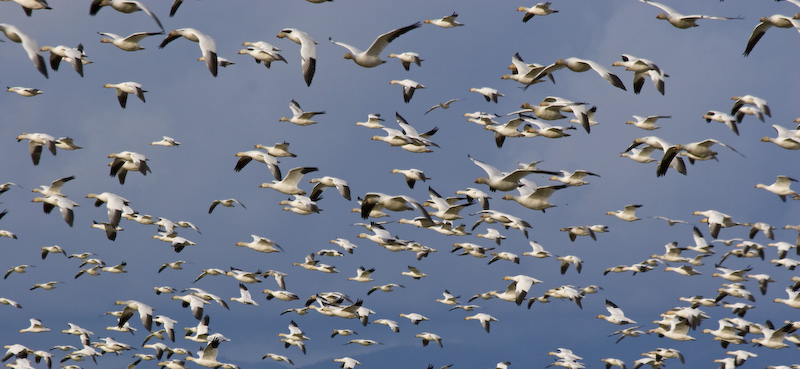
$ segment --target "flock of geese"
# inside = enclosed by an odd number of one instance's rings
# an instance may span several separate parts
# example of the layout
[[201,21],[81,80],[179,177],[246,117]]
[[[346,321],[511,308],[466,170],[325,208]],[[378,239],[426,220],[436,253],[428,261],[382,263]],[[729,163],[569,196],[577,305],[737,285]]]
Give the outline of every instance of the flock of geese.
[[[7,270],[0,285],[2,361],[8,368],[158,367],[162,368],[337,367],[552,367],[702,367],[800,368],[800,236],[796,152],[800,147],[795,61],[800,37],[793,34],[778,47],[778,27],[800,31],[800,1],[713,2],[720,15],[683,15],[671,6],[690,13],[697,2],[629,0],[600,4],[540,3],[529,7],[498,4],[426,4],[351,4],[345,0],[224,3],[99,0],[49,5],[45,0],[4,0],[0,22],[0,80],[9,85],[0,105],[5,117],[0,174],[0,242]],[[768,15],[758,8],[779,8],[787,14]]]

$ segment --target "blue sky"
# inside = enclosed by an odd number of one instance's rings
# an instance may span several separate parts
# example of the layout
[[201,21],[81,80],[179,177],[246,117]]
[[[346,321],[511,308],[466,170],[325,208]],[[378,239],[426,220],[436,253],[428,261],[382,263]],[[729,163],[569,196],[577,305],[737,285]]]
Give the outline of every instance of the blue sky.
[[[45,94],[30,98],[8,93],[0,99],[3,114],[0,181],[20,184],[0,197],[8,214],[0,222],[0,228],[17,233],[18,240],[0,238],[4,268],[26,263],[37,266],[0,282],[0,296],[19,301],[22,310],[4,306],[0,342],[45,350],[57,344],[79,345],[78,339],[58,332],[72,322],[95,332],[94,340],[107,336],[139,347],[147,332],[134,318],[135,336],[103,330],[117,321],[103,314],[118,300],[138,299],[189,328],[197,321],[167,295],[156,296],[153,286],[199,287],[227,299],[238,295],[237,282],[229,277],[206,277],[192,284],[203,268],[275,269],[287,273],[287,289],[304,299],[317,292],[342,291],[376,312],[374,317],[398,320],[401,331],[315,314],[278,314],[303,302],[266,301],[261,290],[278,288],[271,278],[249,287],[260,307],[207,305],[212,330],[232,339],[220,346],[220,360],[245,368],[288,364],[260,361],[268,351],[289,356],[299,368],[332,368],[334,358],[351,355],[366,367],[441,366],[492,368],[499,361],[510,361],[513,367],[542,367],[554,361],[546,352],[565,346],[583,357],[587,367],[600,367],[602,357],[618,357],[631,365],[642,353],[662,346],[680,349],[691,367],[710,366],[727,352],[699,329],[717,327],[717,320],[734,315],[722,307],[701,308],[710,316],[693,335],[697,341],[679,342],[651,335],[617,341],[606,336],[620,327],[595,318],[610,299],[648,331],[661,313],[683,304],[678,296],[713,296],[725,280],[711,277],[715,263],[730,247],[719,244],[694,278],[663,272],[663,266],[644,274],[601,274],[609,266],[634,263],[663,252],[665,243],[693,244],[690,225],[669,226],[650,216],[666,216],[697,224],[710,242],[709,231],[692,212],[716,208],[740,222],[766,222],[776,227],[776,241],[795,242],[796,231],[779,229],[800,219],[798,205],[753,186],[772,183],[778,174],[798,178],[797,153],[758,140],[775,134],[772,123],[793,129],[800,83],[796,68],[798,34],[790,29],[771,28],[746,59],[741,54],[759,17],[799,12],[791,3],[767,1],[671,1],[667,4],[686,14],[744,16],[743,20],[701,20],[698,27],[682,31],[655,17],[661,10],[636,1],[581,2],[553,1],[559,13],[522,22],[521,3],[472,1],[410,1],[395,3],[339,0],[319,5],[303,1],[229,2],[187,0],[172,19],[168,2],[146,2],[167,30],[192,26],[215,39],[218,55],[236,62],[212,77],[201,61],[198,45],[181,38],[159,50],[162,35],[144,39],[142,51],[126,52],[100,42],[99,32],[128,33],[160,30],[144,13],[123,14],[107,7],[89,17],[89,3],[55,2],[27,18],[15,3],[4,3],[1,22],[14,25],[43,45],[83,45],[92,64],[85,65],[83,79],[65,63],[46,80],[31,64],[19,43],[0,43],[0,81],[5,86],[39,87]],[[588,170],[601,176],[588,178],[589,185],[558,190],[549,200],[557,206],[542,214],[492,194],[491,207],[523,218],[533,226],[529,236],[557,255],[575,254],[584,260],[583,271],[560,274],[557,260],[525,258],[517,265],[449,253],[455,241],[497,246],[476,236],[488,227],[481,224],[470,236],[452,237],[394,222],[386,226],[392,234],[438,249],[420,262],[409,252],[392,253],[358,236],[356,205],[328,189],[319,203],[322,213],[305,216],[284,212],[278,202],[289,197],[258,185],[273,178],[262,164],[252,163],[236,174],[236,152],[285,141],[297,158],[279,158],[282,172],[303,165],[320,169],[303,177],[301,188],[310,191],[309,179],[329,175],[348,180],[354,197],[371,192],[407,195],[424,202],[429,185],[445,197],[467,187],[488,188],[472,182],[486,173],[469,161],[467,154],[506,172],[521,162],[539,161],[543,170]],[[565,139],[511,138],[498,150],[491,133],[462,116],[477,111],[507,114],[526,102],[537,104],[548,95],[598,106],[591,135],[578,128]],[[526,274],[541,280],[528,295],[537,296],[559,285],[599,285],[605,289],[584,299],[583,308],[560,300],[526,309],[501,300],[476,300],[479,310],[499,318],[488,335],[463,312],[435,302],[445,288],[465,301],[476,293],[505,289],[504,275]],[[203,234],[181,229],[180,235],[198,243],[178,254],[152,237],[156,228],[124,220],[115,243],[89,225],[106,219],[105,208],[95,208],[84,195],[108,191],[126,197],[137,212],[195,223]],[[653,164],[640,164],[619,156],[635,138],[652,134],[677,144],[716,138],[746,156],[715,146],[720,161],[696,162],[685,177],[672,171],[658,179]],[[797,311],[776,302],[797,272],[774,266],[775,248],[766,248],[767,260],[728,258],[724,266],[770,274],[776,281],[762,297],[754,280],[744,283],[756,296],[755,307],[744,318],[757,323],[797,320]],[[516,52],[528,63],[549,64],[560,58],[576,57],[594,60],[621,77],[628,91],[615,88],[592,72],[557,71],[554,80],[522,90],[517,82],[501,79]],[[379,112],[391,128],[397,112],[421,132],[438,126],[433,153],[415,154],[369,139],[382,132],[353,125]],[[426,24],[394,40],[382,54],[385,64],[368,70],[342,58],[346,51],[327,38],[365,48],[383,32],[456,11],[464,27],[445,29]],[[701,119],[708,110],[730,111],[733,96],[749,94],[766,99],[773,113],[764,123],[746,115],[736,135],[721,124]],[[72,229],[55,212],[45,216],[30,190],[71,174],[76,177],[62,191],[79,204]],[[652,60],[669,75],[663,97],[647,81],[640,95],[632,93],[632,73],[611,65],[625,53]],[[128,274],[74,277],[80,263],[54,254],[41,261],[39,248],[57,244],[69,253],[92,252],[111,266],[125,260]],[[84,149],[43,154],[39,166],[32,165],[25,142],[14,142],[22,131],[72,137]],[[317,40],[317,71],[310,88],[303,82],[298,44],[274,37],[286,26],[301,29]],[[341,236],[360,246],[351,256],[318,258],[341,271],[330,275],[291,266]],[[147,155],[152,174],[130,173],[124,186],[108,175],[108,154],[127,150]],[[269,70],[238,53],[243,42],[261,40],[275,44],[288,63],[273,63]],[[729,346],[758,353],[745,367],[797,363],[796,347],[774,350],[747,345]],[[145,104],[132,96],[123,110],[105,83],[139,81],[147,91]],[[294,319],[310,338],[305,356],[295,347],[284,349],[277,335]],[[310,127],[281,122],[294,98],[305,110],[325,110]],[[255,233],[278,242],[285,252],[264,254],[235,246]],[[561,227],[605,223],[611,231],[571,242]],[[508,237],[497,250],[521,254],[530,249],[521,232],[492,226]],[[366,347],[346,345],[347,337],[329,337],[333,328],[349,328],[384,345]],[[624,124],[633,115],[670,115],[652,133]],[[419,168],[432,178],[410,190],[395,169]],[[628,204],[643,204],[637,213],[643,220],[628,223],[604,214]],[[388,81],[406,77],[424,84],[407,105],[399,88]],[[388,53],[418,52],[424,61],[407,71]],[[444,348],[422,346],[415,334],[426,330],[443,336]],[[490,86],[505,94],[496,105],[468,89]],[[52,333],[18,333],[31,318],[40,318]],[[369,283],[347,281],[359,266],[377,269]],[[128,354],[98,358],[99,366],[123,366],[132,361]],[[207,209],[213,199],[238,198],[246,207]],[[393,292],[365,295],[371,286],[393,282],[406,286]],[[397,314],[417,311],[431,319],[415,327]],[[723,228],[719,238],[747,237],[749,227]],[[419,281],[400,275],[410,264],[429,275]],[[162,263],[186,259],[185,269],[156,272]],[[65,282],[50,292],[28,288],[51,279]],[[166,134],[181,142],[180,147],[149,146]],[[434,104],[460,97],[449,109],[422,114]],[[469,229],[477,219],[475,204],[461,213]],[[197,351],[199,344],[180,338],[173,345]],[[555,183],[543,174],[527,176],[541,186]],[[392,212],[389,221],[418,215]],[[766,245],[770,241],[760,233],[752,241]]]

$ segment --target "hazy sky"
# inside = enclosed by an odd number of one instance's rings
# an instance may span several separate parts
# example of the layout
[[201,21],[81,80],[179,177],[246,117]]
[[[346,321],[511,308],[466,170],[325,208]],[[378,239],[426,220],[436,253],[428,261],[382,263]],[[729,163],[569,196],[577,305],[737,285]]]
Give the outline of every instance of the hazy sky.
[[[693,245],[691,224],[698,226],[710,243],[709,229],[693,211],[717,209],[739,222],[766,222],[778,228],[772,241],[759,232],[753,242],[796,241],[797,232],[782,226],[800,223],[799,203],[753,187],[758,183],[771,184],[779,174],[800,179],[795,152],[758,140],[777,136],[772,124],[795,129],[800,80],[796,70],[800,37],[793,29],[771,28],[747,57],[741,56],[759,17],[800,12],[792,3],[768,1],[671,1],[667,4],[684,13],[745,18],[741,20],[699,20],[699,27],[683,30],[655,17],[660,9],[637,1],[553,1],[557,13],[525,22],[516,8],[534,4],[502,1],[431,1],[378,2],[338,0],[320,5],[302,1],[186,1],[171,19],[168,1],[146,1],[168,31],[192,26],[215,39],[218,55],[235,62],[212,77],[200,57],[199,45],[181,37],[159,50],[163,35],[145,38],[142,51],[126,52],[100,41],[99,33],[159,32],[158,26],[143,12],[124,14],[107,7],[90,17],[89,2],[51,1],[52,10],[38,10],[29,18],[12,2],[0,4],[0,23],[13,24],[43,46],[83,44],[89,60],[82,79],[66,62],[46,80],[31,64],[21,46],[0,35],[0,84],[38,88],[45,94],[29,98],[6,92],[0,100],[6,144],[0,145],[0,181],[18,183],[0,197],[8,213],[0,222],[0,228],[14,232],[19,239],[0,238],[4,268],[27,263],[35,267],[0,281],[0,296],[19,301],[23,309],[1,306],[0,343],[46,350],[55,345],[80,345],[78,338],[60,333],[71,322],[94,331],[93,342],[107,336],[140,348],[147,333],[137,318],[131,320],[136,335],[106,331],[117,319],[103,314],[118,300],[138,299],[179,322],[180,331],[198,322],[169,295],[155,295],[153,286],[199,287],[227,299],[238,296],[238,283],[232,277],[206,277],[192,284],[203,268],[285,271],[287,288],[301,297],[298,302],[266,301],[262,289],[279,289],[272,278],[248,286],[260,307],[230,302],[230,312],[214,303],[206,306],[212,330],[232,339],[219,347],[219,360],[248,368],[285,365],[260,358],[269,351],[289,356],[299,368],[333,368],[332,359],[349,355],[368,367],[454,367],[493,368],[496,362],[510,361],[515,368],[548,366],[556,358],[546,355],[560,346],[572,349],[587,367],[601,367],[603,357],[619,357],[631,366],[645,352],[660,347],[680,349],[688,362],[668,361],[669,367],[710,367],[727,352],[701,328],[717,329],[717,320],[735,316],[724,307],[701,307],[710,316],[692,335],[697,341],[681,342],[649,335],[617,341],[606,336],[622,327],[595,318],[610,299],[646,331],[670,308],[687,305],[678,296],[716,297],[724,279],[713,277],[714,265],[731,247],[717,243],[696,277],[663,272],[663,264],[646,274],[602,274],[607,267],[636,263],[664,251],[663,244]],[[492,193],[491,208],[518,216],[532,224],[528,240],[517,230],[482,223],[468,237],[447,236],[395,222],[385,225],[392,235],[437,249],[419,262],[411,252],[392,253],[358,236],[356,198],[372,191],[427,200],[429,185],[444,197],[471,186],[490,192],[473,180],[486,175],[467,155],[508,172],[519,164],[542,160],[540,169],[594,172],[589,185],[558,190],[550,199],[556,207],[541,213],[502,199],[503,192]],[[598,106],[591,135],[577,127],[568,138],[509,138],[498,150],[492,133],[462,116],[476,110],[505,115],[526,102],[536,105],[549,95]],[[299,187],[310,192],[310,179],[328,175],[348,180],[353,196],[349,202],[329,188],[318,204],[322,213],[303,216],[282,210],[286,195],[257,186],[273,179],[263,164],[253,162],[237,174],[235,153],[286,140],[297,158],[279,158],[282,173],[304,165],[320,169],[304,176]],[[433,301],[447,288],[465,304],[474,294],[507,288],[503,276],[525,274],[544,281],[532,287],[530,297],[562,285],[600,285],[604,290],[584,297],[582,310],[567,300],[535,305],[529,310],[501,300],[473,300],[482,308],[469,313]],[[195,223],[203,234],[181,228],[180,235],[198,243],[176,255],[168,244],[152,239],[157,227],[124,220],[114,243],[89,225],[107,219],[105,207],[95,208],[86,193],[119,193],[140,213]],[[745,155],[714,145],[720,159],[689,164],[686,177],[672,171],[657,179],[654,164],[640,164],[619,155],[637,138],[651,135],[679,144],[715,138]],[[757,301],[744,318],[756,323],[798,320],[798,310],[774,302],[798,273],[769,263],[776,248],[766,248],[766,260],[727,258],[724,267],[770,274],[775,281],[763,297],[754,281],[744,282]],[[528,63],[549,64],[568,56],[594,60],[621,77],[628,91],[615,88],[593,72],[555,71],[555,80],[520,89],[520,83],[501,79],[516,52]],[[400,332],[315,313],[278,315],[286,309],[300,307],[309,295],[339,290],[376,312],[371,319],[388,318],[399,322]],[[373,113],[381,113],[387,127],[396,128],[396,112],[422,133],[438,126],[433,153],[416,154],[369,139],[384,132],[353,125]],[[383,32],[455,12],[464,26],[448,29],[426,24],[394,40],[381,55],[386,64],[368,69],[342,58],[347,50],[328,42],[328,38],[364,49]],[[522,255],[532,239],[556,255],[577,255],[585,261],[580,275],[572,268],[561,276],[556,258],[539,259],[523,256],[519,265],[451,253],[455,242],[470,242]],[[706,123],[702,116],[709,110],[729,112],[736,94],[766,98],[773,114],[764,123],[745,115],[736,135],[719,122]],[[73,174],[62,192],[79,204],[72,229],[54,212],[46,216],[30,189]],[[648,80],[639,95],[633,94],[632,73],[612,65],[623,53],[650,59],[669,75],[663,97]],[[111,266],[125,260],[128,273],[75,277],[80,262],[57,254],[40,259],[41,246],[61,245],[68,253],[92,252]],[[70,137],[84,149],[42,154],[40,165],[32,165],[26,142],[14,142],[23,131]],[[318,42],[316,74],[309,88],[302,79],[299,44],[274,37],[286,26],[303,30]],[[352,255],[316,258],[339,269],[339,274],[324,274],[291,265],[310,253],[339,246],[328,243],[339,236],[359,245]],[[108,154],[127,150],[147,155],[152,174],[129,173],[124,186],[109,175]],[[771,349],[747,345],[729,345],[759,354],[743,365],[752,368],[797,363],[797,348]],[[246,40],[272,42],[288,63],[274,62],[269,70],[238,52]],[[146,91],[146,104],[131,96],[122,110],[113,91],[103,84],[138,81]],[[293,319],[309,338],[306,356],[296,347],[284,348],[278,337]],[[309,111],[325,111],[313,126],[297,126],[278,119],[289,116],[291,99]],[[234,246],[255,234],[280,243],[285,252],[265,254]],[[606,224],[611,231],[571,242],[561,227]],[[384,345],[345,345],[349,337],[329,337],[333,328],[349,328]],[[625,124],[634,115],[671,115],[650,132]],[[431,179],[410,189],[396,169],[422,169]],[[404,104],[401,88],[388,82],[408,78],[426,85]],[[389,53],[417,52],[424,61],[407,72]],[[629,223],[605,214],[638,203],[640,221]],[[130,352],[98,358],[98,366],[120,367],[131,363]],[[477,322],[463,320],[478,311],[497,317],[488,335]],[[422,346],[415,334],[425,331],[441,335],[445,347]],[[376,269],[371,283],[347,281],[359,266]],[[41,319],[51,333],[19,333],[31,317]],[[494,87],[504,94],[495,105],[469,88]],[[508,238],[499,246],[475,235],[494,227]],[[234,197],[247,207],[207,209],[213,200]],[[749,226],[721,230],[719,239],[748,238]],[[476,204],[461,212],[468,230],[478,220]],[[418,281],[399,274],[411,264],[429,275]],[[366,293],[373,286],[388,283],[405,285],[390,293]],[[431,319],[416,326],[397,314],[418,312]],[[36,282],[63,281],[54,291],[29,290]],[[196,351],[202,345],[180,338],[166,344]],[[180,147],[150,146],[164,135],[176,138]],[[157,270],[163,263],[186,259],[183,270]],[[671,227],[651,216],[664,216],[690,222]],[[546,174],[527,176],[540,186],[555,184]],[[447,109],[425,110],[451,98],[462,99]],[[417,212],[390,213],[390,221],[418,216]],[[745,301],[727,296],[728,303]]]

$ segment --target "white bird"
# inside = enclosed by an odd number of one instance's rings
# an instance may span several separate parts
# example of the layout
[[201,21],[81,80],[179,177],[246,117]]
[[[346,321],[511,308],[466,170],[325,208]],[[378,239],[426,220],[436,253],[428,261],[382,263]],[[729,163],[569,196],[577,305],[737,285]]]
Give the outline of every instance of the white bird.
[[771,27],[788,28],[793,28],[800,32],[800,13],[790,16],[788,16],[777,14],[767,17],[760,18],[760,22],[754,29],[749,39],[745,50],[743,53],[744,56],[748,56],[756,44]]
[[100,40],[101,43],[110,43],[122,50],[127,51],[136,51],[146,49],[138,44],[145,37],[163,34],[163,32],[137,32],[124,37],[112,33],[106,32],[100,33],[99,31],[98,34],[105,37]]
[[779,175],[773,184],[767,185],[759,183],[755,185],[755,188],[761,188],[778,195],[783,202],[786,202],[786,196],[792,196],[796,199],[800,198],[800,194],[790,189],[791,182],[797,182],[797,180],[783,175]]
[[543,3],[538,3],[531,7],[520,6],[517,10],[518,11],[526,12],[524,13],[522,21],[526,23],[536,15],[543,16],[548,15],[554,13],[558,13],[559,11],[550,8],[551,2],[545,2]]
[[475,159],[468,155],[468,158],[475,164],[482,168],[487,173],[487,177],[481,177],[475,180],[475,183],[480,183],[487,184],[490,188],[491,191],[510,191],[519,187],[522,186],[521,179],[532,173],[547,173],[547,172],[534,169],[518,168],[511,172],[502,172],[492,166]]
[[55,71],[57,71],[62,60],[70,63],[81,77],[83,77],[83,65],[85,64],[92,63],[86,57],[83,51],[83,45],[81,43],[75,48],[59,45],[54,47],[48,46],[42,46],[40,51],[50,51],[50,62],[51,68]]
[[626,67],[626,70],[634,72],[633,84],[635,93],[638,94],[640,93],[646,78],[650,77],[654,85],[659,92],[664,96],[665,84],[665,78],[669,76],[660,69],[655,63],[648,59],[639,58],[629,54],[622,54],[622,61],[615,61],[611,66],[622,66]]
[[274,157],[266,152],[255,150],[249,150],[247,151],[239,152],[234,156],[239,157],[234,169],[237,172],[241,171],[245,166],[253,160],[266,164],[275,179],[279,180],[282,178],[281,171],[278,165],[278,160]]
[[361,365],[361,363],[357,360],[350,357],[343,357],[341,358],[337,358],[333,359],[334,362],[338,362],[342,364],[339,366],[343,369],[351,369],[355,368],[356,365]]
[[74,212],[72,208],[80,205],[62,196],[54,195],[50,195],[45,197],[37,197],[32,200],[32,202],[42,202],[44,211],[47,215],[52,211],[54,207],[58,207],[63,218],[70,227],[72,227],[74,219]]
[[38,165],[41,157],[42,149],[45,145],[53,155],[56,155],[56,138],[50,135],[43,133],[23,133],[17,136],[17,141],[19,142],[26,139],[29,140],[29,151],[34,165]]
[[239,205],[243,208],[246,209],[246,207],[241,202],[234,198],[231,198],[227,199],[222,199],[214,200],[211,205],[208,212],[210,215],[214,209],[217,205],[222,205],[226,207],[234,207],[234,203]]
[[22,96],[28,97],[32,97],[43,93],[44,92],[36,88],[24,87],[14,86],[16,87],[7,87],[7,91],[10,92],[16,93]]
[[417,65],[417,66],[421,66],[421,62],[425,60],[420,59],[419,54],[414,52],[405,52],[398,54],[390,53],[388,57],[392,57],[396,58],[400,60],[405,70],[410,70],[410,65],[413,63]]
[[449,100],[445,102],[441,102],[433,106],[427,110],[424,114],[427,114],[433,110],[439,108],[445,109],[449,109],[450,105],[455,102],[460,101],[460,99],[456,98],[452,99],[449,99]]
[[368,118],[367,122],[356,122],[355,125],[359,125],[364,126],[371,129],[377,129],[384,128],[384,126],[379,122],[384,121],[386,121],[384,119],[380,118],[380,114],[368,114]]
[[117,305],[124,305],[123,311],[119,318],[118,327],[122,327],[133,315],[137,311],[139,315],[143,325],[148,331],[152,331],[153,309],[151,306],[145,304],[135,300],[119,300],[114,303]]
[[365,52],[359,49],[347,44],[329,39],[332,43],[346,48],[349,52],[344,55],[344,59],[351,59],[360,66],[368,68],[372,68],[386,62],[380,59],[380,54],[393,40],[409,31],[419,27],[422,25],[418,22],[411,25],[399,28],[388,32],[379,36]]
[[290,170],[286,176],[281,181],[274,180],[270,183],[264,182],[258,187],[263,188],[271,188],[288,195],[304,195],[306,192],[298,188],[297,186],[303,175],[319,170],[314,167],[297,167]]
[[33,333],[37,333],[46,332],[50,331],[50,329],[45,327],[39,319],[31,318],[29,319],[30,323],[29,327],[19,330],[20,333],[30,332]]
[[393,84],[401,85],[403,88],[403,98],[405,103],[408,103],[411,99],[416,89],[422,89],[427,87],[415,81],[408,79],[404,79],[402,80],[392,80],[388,83]]
[[795,130],[790,130],[778,125],[772,125],[776,131],[778,135],[776,138],[766,137],[766,136],[761,139],[761,141],[766,142],[772,142],[777,145],[785,149],[792,150],[796,150],[800,149],[800,136],[799,138]]
[[291,118],[281,117],[279,121],[286,121],[302,126],[310,125],[318,122],[312,120],[313,116],[321,114],[325,114],[325,111],[303,111],[299,104],[294,100],[290,100],[290,108],[293,114]]
[[282,38],[287,38],[301,45],[301,63],[303,76],[307,86],[310,86],[316,69],[316,42],[305,32],[295,28],[285,28],[275,37]]
[[110,6],[117,11],[128,14],[139,11],[143,11],[153,19],[159,27],[163,33],[164,29],[160,22],[154,13],[151,12],[145,5],[138,1],[128,0],[93,0],[90,7],[90,15],[94,16],[104,6]]
[[493,88],[489,87],[482,87],[480,88],[470,88],[469,91],[474,92],[480,93],[484,97],[487,102],[493,102],[498,103],[498,97],[505,96],[497,90]]
[[625,90],[627,90],[619,77],[612,73],[605,67],[591,60],[590,60],[572,57],[565,59],[560,59],[541,70],[533,79],[537,80],[556,71],[565,67],[574,72],[584,72],[589,70],[593,70],[615,87]]
[[475,320],[479,321],[482,326],[487,333],[490,333],[490,322],[497,321],[499,320],[494,317],[485,313],[477,313],[477,314],[463,318],[466,320]]
[[176,141],[174,138],[167,136],[163,136],[162,140],[158,141],[154,141],[150,143],[150,145],[154,145],[168,147],[175,147],[180,145],[180,142]]
[[640,218],[636,217],[635,212],[641,205],[635,204],[637,205],[626,205],[624,209],[616,211],[611,211],[607,212],[607,215],[613,215],[622,220],[630,222],[633,221],[640,220]]
[[733,19],[744,19],[741,17],[723,17],[703,15],[683,15],[672,8],[663,4],[648,0],[638,0],[641,2],[660,8],[663,12],[658,14],[655,18],[666,20],[676,28],[684,29],[698,26],[696,23],[697,20],[702,19],[730,20]]
[[428,345],[427,344],[432,341],[433,341],[439,344],[440,347],[443,347],[442,340],[442,338],[438,335],[433,333],[427,332],[422,332],[415,335],[415,337],[422,339],[422,343],[423,347]]
[[117,97],[121,107],[124,109],[126,105],[128,94],[133,94],[139,98],[143,102],[145,102],[144,92],[149,92],[143,89],[141,84],[136,82],[128,81],[114,84],[110,83],[105,84],[103,87],[108,88],[115,88]]
[[455,20],[459,15],[455,12],[450,15],[437,19],[425,19],[424,23],[432,24],[444,28],[451,28],[465,25]]
[[663,118],[672,118],[669,115],[665,116],[652,116],[644,117],[633,115],[634,121],[627,121],[626,124],[631,124],[639,128],[647,130],[654,130],[660,128],[654,124],[658,119]]
[[97,194],[91,193],[86,195],[86,198],[96,198],[94,206],[98,207],[105,202],[106,206],[110,224],[115,227],[119,224],[122,214],[126,209],[130,203],[130,201],[118,195],[108,192],[102,192],[104,193]]
[[[245,54],[249,55],[253,57],[256,63],[263,63],[266,68],[270,68],[273,61],[283,61],[288,64],[284,57],[275,51],[266,49],[259,48],[251,46],[240,50],[236,53],[241,55]],[[218,61],[222,59],[221,57],[218,57]]]
[[282,247],[273,241],[267,238],[256,235],[251,235],[254,241],[248,242],[237,242],[235,246],[247,247],[256,251],[267,253],[277,252],[284,251]]
[[44,58],[39,53],[40,49],[36,41],[20,31],[18,28],[12,25],[4,23],[0,23],[0,31],[4,32],[7,38],[12,41],[17,43],[21,43],[29,58],[33,63],[37,70],[47,78],[48,78],[48,74]]
[[[193,28],[182,28],[180,29],[170,31],[166,37],[159,46],[159,48],[164,48],[167,44],[176,39],[182,37],[194,42],[198,42],[201,52],[201,54],[208,68],[213,76],[217,77],[218,64],[215,41],[209,36],[204,34]],[[111,0],[115,2],[119,0]]]
[[609,322],[615,324],[621,325],[630,324],[636,324],[636,322],[626,317],[625,316],[623,311],[617,305],[610,301],[606,299],[605,306],[608,311],[610,315],[608,316],[600,314],[596,318],[603,319]]
[[736,118],[728,114],[719,111],[711,110],[702,116],[708,124],[713,120],[724,124],[730,129],[737,135],[739,134]]
[[[731,114],[736,114],[737,111],[746,104],[753,105],[764,114],[771,117],[771,112],[766,100],[752,95],[745,95],[741,96],[733,96],[731,100],[735,100],[734,105],[731,110]],[[800,16],[797,17],[800,19]]]

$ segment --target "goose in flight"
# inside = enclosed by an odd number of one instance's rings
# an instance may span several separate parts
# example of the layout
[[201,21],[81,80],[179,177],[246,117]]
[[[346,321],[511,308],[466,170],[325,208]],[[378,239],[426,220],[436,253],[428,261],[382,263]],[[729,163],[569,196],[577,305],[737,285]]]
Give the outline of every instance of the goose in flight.
[[625,90],[627,90],[619,77],[612,73],[605,67],[591,60],[570,57],[565,59],[559,59],[555,62],[542,69],[537,75],[533,77],[533,81],[538,80],[558,70],[565,68],[565,67],[574,72],[584,72],[589,70],[593,70],[615,87]]
[[266,182],[261,184],[259,188],[271,188],[288,195],[304,195],[306,192],[297,187],[298,184],[303,175],[319,170],[315,167],[297,167],[290,170],[286,176],[281,181],[274,180],[270,183]]
[[420,27],[421,24],[418,22],[411,25],[399,28],[388,32],[379,36],[365,52],[357,48],[347,44],[329,39],[332,43],[347,48],[349,52],[345,54],[344,58],[353,60],[357,65],[368,68],[375,67],[386,62],[380,59],[380,53],[394,40],[398,37],[414,29]]
[[554,172],[549,172],[536,169],[524,168],[518,168],[511,172],[501,172],[492,166],[475,159],[468,155],[468,158],[475,164],[482,168],[487,173],[487,177],[476,178],[475,183],[480,183],[487,184],[492,192],[499,190],[500,191],[510,191],[523,185],[519,180],[532,173],[538,173],[557,174]]
[[797,182],[797,180],[783,175],[779,175],[773,184],[767,185],[759,183],[755,185],[755,188],[761,188],[773,193],[779,196],[783,202],[786,202],[786,196],[793,196],[795,199],[800,198],[800,194],[790,189],[791,182]]
[[743,53],[744,56],[748,56],[756,44],[771,27],[788,28],[793,28],[800,32],[800,12],[792,16],[788,16],[777,14],[767,17],[760,18],[760,22],[754,29],[749,39],[745,50]]
[[408,79],[404,79],[402,80],[392,80],[388,83],[393,84],[401,85],[403,88],[403,97],[405,103],[409,103],[416,89],[422,89],[427,87],[415,81]]
[[182,37],[194,42],[198,42],[202,56],[209,70],[214,77],[217,77],[218,64],[215,41],[209,36],[204,34],[193,28],[183,28],[170,31],[159,46],[160,49],[164,47],[175,39]]
[[279,121],[287,121],[297,125],[304,126],[314,124],[318,122],[312,120],[313,116],[321,114],[325,114],[325,111],[303,111],[299,104],[294,100],[290,100],[290,108],[292,112],[293,116],[290,118],[285,117],[281,117]]
[[542,3],[538,3],[531,7],[526,7],[522,6],[517,9],[517,11],[525,12],[522,20],[525,24],[536,15],[543,16],[548,15],[554,13],[558,13],[559,11],[550,8],[551,2],[546,2]]
[[275,37],[282,38],[287,38],[292,41],[301,45],[301,63],[303,76],[307,86],[310,86],[316,69],[316,44],[318,43],[305,32],[295,28],[285,28]]
[[621,325],[630,324],[636,324],[636,322],[626,317],[625,316],[623,311],[617,305],[607,299],[605,302],[605,306],[609,313],[608,316],[601,314],[596,317],[600,319],[604,319],[609,322],[615,324]]
[[408,71],[410,70],[410,65],[413,63],[417,65],[417,66],[421,66],[421,62],[425,60],[420,58],[418,53],[412,52],[402,52],[404,53],[396,54],[392,53],[388,55],[391,59],[393,57],[399,59],[405,70]]
[[139,42],[146,37],[163,34],[163,30],[162,32],[137,32],[124,37],[117,35],[113,33],[105,32],[102,33],[98,32],[99,35],[106,36],[99,41],[102,43],[110,43],[120,49],[128,52],[142,50],[146,48],[139,46]]
[[451,104],[457,101],[460,101],[460,99],[456,98],[452,99],[449,99],[449,100],[445,102],[441,102],[433,106],[427,110],[424,114],[427,114],[432,111],[438,108],[447,109],[449,108]]
[[660,8],[663,12],[658,14],[655,18],[666,20],[676,28],[684,29],[698,26],[696,23],[697,20],[702,19],[730,20],[735,19],[743,19],[743,17],[725,17],[702,15],[683,15],[672,8],[663,4],[649,0],[639,0],[640,2]]
[[459,15],[455,12],[450,15],[437,19],[426,19],[423,23],[435,25],[439,27],[446,28],[451,28],[465,25],[462,23],[458,22],[455,20]]
[[40,50],[44,52],[49,51],[50,53],[50,59],[49,57],[51,68],[55,71],[57,71],[62,60],[72,64],[76,72],[83,78],[83,65],[86,64],[91,63],[86,57],[83,51],[83,45],[79,44],[76,48],[66,47],[68,46],[59,45],[54,47],[50,46],[42,46]]
[[39,54],[40,49],[36,41],[20,31],[18,28],[10,24],[0,23],[0,29],[6,36],[10,40],[17,43],[21,43],[29,58],[33,63],[37,70],[47,78],[48,78],[48,74],[43,56]]
[[128,14],[139,11],[143,11],[153,19],[159,27],[163,33],[164,29],[161,23],[154,13],[151,12],[145,5],[138,1],[128,0],[93,0],[90,6],[90,15],[95,16],[100,9],[104,6],[110,6],[117,11]]
[[665,81],[665,77],[670,76],[665,73],[653,62],[647,59],[639,58],[629,54],[622,54],[622,61],[615,61],[611,66],[621,66],[626,67],[626,70],[635,72],[633,81],[635,94],[639,94],[646,78],[646,77],[650,77],[654,85],[661,94],[664,95]]
[[142,85],[136,82],[128,81],[114,84],[108,83],[102,87],[109,88],[115,88],[118,99],[120,106],[124,109],[126,105],[128,94],[133,94],[139,98],[144,104],[145,100],[144,93],[149,91],[143,90]]

